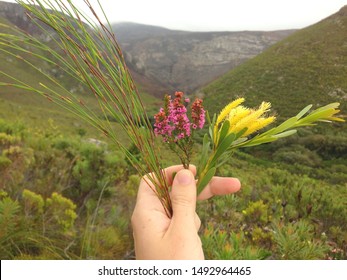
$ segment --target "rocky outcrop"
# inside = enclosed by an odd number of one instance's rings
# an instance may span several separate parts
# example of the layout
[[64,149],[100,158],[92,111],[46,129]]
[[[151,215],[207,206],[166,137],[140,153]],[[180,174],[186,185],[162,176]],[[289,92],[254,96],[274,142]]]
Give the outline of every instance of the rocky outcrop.
[[129,24],[114,25],[114,30],[119,41],[126,54],[127,59],[130,66],[134,71],[160,83],[169,91],[174,90],[180,90],[190,93],[196,89],[208,83],[237,66],[246,60],[255,56],[271,45],[282,39],[292,33],[292,30],[268,32],[254,32],[250,31],[238,32],[191,32],[175,31],[156,27],[152,27],[153,33],[150,32],[151,26]]

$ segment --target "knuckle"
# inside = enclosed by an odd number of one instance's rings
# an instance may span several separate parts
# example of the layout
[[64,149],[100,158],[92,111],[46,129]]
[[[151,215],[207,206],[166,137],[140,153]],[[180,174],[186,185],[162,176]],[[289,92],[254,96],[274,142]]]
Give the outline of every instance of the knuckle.
[[172,197],[172,203],[177,206],[185,207],[189,207],[194,203],[194,199],[183,194],[176,194],[176,195]]

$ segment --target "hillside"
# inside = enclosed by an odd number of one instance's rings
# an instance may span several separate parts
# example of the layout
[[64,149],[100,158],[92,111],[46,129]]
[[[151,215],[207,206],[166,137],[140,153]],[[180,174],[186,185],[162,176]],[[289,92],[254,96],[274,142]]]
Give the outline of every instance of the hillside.
[[347,82],[347,5],[337,13],[311,26],[296,32],[287,38],[271,47],[255,58],[248,61],[207,86],[200,90],[200,94],[204,95],[206,103],[212,111],[218,110],[225,104],[225,100],[230,100],[238,96],[246,96],[248,105],[258,104],[262,100],[270,101],[281,116],[288,116],[297,112],[306,104],[322,105],[330,102],[339,101],[346,115]]
[[[230,32],[192,32],[172,30],[160,27],[131,23],[121,23],[113,25],[113,30],[125,53],[130,67],[133,71],[159,84],[166,91],[171,91],[180,90],[190,93],[196,89],[206,84],[242,63],[248,59],[254,57],[268,47],[291,34],[294,30],[288,30],[268,32],[254,31]],[[162,96],[164,92],[155,90],[151,91],[158,96]]]

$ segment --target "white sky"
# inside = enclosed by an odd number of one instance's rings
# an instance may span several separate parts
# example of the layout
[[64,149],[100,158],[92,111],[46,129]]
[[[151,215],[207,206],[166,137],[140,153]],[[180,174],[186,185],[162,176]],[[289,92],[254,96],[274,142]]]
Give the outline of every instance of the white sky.
[[[100,0],[108,18],[112,22],[120,22],[125,21],[156,25],[174,29],[201,31],[227,31],[250,30],[274,30],[283,29],[302,28],[315,23],[328,16],[336,12],[342,7],[347,4],[347,0],[171,0],[167,1],[163,0]],[[84,10],[83,0],[74,0],[73,2]],[[98,6],[97,0],[90,0],[95,8]],[[9,2],[16,2],[13,0],[5,0]]]

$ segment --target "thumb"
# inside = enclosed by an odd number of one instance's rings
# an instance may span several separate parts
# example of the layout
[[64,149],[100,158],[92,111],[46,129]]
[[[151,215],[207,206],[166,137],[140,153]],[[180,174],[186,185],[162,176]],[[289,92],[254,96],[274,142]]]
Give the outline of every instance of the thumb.
[[195,179],[193,174],[190,170],[184,169],[178,172],[175,177],[173,182],[171,194],[171,198],[173,211],[173,216],[172,218],[174,223],[178,223],[182,226],[189,225],[189,226],[194,225],[195,214],[196,202],[196,186]]

